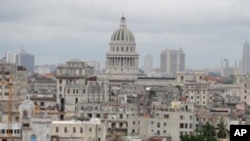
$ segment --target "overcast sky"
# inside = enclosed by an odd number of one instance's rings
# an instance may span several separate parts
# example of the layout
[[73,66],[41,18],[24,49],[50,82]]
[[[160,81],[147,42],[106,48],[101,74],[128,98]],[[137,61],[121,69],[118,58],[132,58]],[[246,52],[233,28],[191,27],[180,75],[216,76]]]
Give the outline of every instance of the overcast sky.
[[143,60],[145,55],[149,53],[154,56],[155,67],[158,67],[160,63],[160,52],[166,48],[173,49],[177,49],[182,48],[186,55],[186,66],[189,68],[203,68],[219,66],[222,59],[226,58],[230,60],[230,64],[233,66],[236,59],[241,59],[242,53],[242,48],[245,41],[250,41],[250,0],[147,0],[0,0],[0,54],[2,58],[7,51],[19,52],[21,48],[34,55],[36,64],[54,64],[63,63],[68,60],[76,58],[83,60],[95,60],[100,61],[103,67],[105,60],[105,55],[109,48],[109,43],[111,35],[119,26],[121,16],[124,14],[127,20],[127,26],[134,34],[137,44],[136,49],[140,56],[140,66],[143,66]]

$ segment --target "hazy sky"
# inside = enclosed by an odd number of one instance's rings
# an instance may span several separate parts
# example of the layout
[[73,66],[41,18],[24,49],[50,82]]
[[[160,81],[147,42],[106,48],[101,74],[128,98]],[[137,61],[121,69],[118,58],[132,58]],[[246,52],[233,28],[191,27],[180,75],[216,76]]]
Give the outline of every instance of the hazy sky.
[[35,55],[36,64],[42,64],[63,63],[68,60],[76,58],[83,60],[96,60],[104,64],[106,52],[109,50],[109,43],[111,35],[119,26],[121,16],[124,14],[127,20],[127,27],[134,33],[137,45],[136,49],[140,56],[140,66],[142,66],[145,54],[151,53],[154,57],[155,67],[159,66],[160,58],[160,52],[166,48],[173,49],[177,49],[182,48],[186,54],[186,66],[189,68],[201,68],[218,66],[223,58],[228,58],[232,66],[235,60],[241,58],[243,45],[245,41],[250,41],[250,0],[149,0],[0,0],[0,56],[3,57],[6,51],[18,52],[22,48],[30,53]]

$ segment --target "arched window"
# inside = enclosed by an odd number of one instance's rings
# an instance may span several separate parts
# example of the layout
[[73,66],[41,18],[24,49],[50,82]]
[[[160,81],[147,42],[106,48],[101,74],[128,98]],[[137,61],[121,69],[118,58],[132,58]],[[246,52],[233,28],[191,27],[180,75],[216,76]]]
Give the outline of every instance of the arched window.
[[32,134],[34,135],[31,135],[31,141],[36,141],[37,139],[36,140],[36,135]]

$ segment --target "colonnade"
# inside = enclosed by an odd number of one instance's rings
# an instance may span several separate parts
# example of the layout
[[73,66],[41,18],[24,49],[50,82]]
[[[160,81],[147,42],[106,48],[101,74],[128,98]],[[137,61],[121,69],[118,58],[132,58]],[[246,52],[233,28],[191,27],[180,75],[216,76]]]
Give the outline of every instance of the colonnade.
[[128,68],[131,67],[137,67],[138,63],[137,65],[137,60],[136,58],[128,57],[109,57],[107,60],[107,65],[109,66],[128,67]]

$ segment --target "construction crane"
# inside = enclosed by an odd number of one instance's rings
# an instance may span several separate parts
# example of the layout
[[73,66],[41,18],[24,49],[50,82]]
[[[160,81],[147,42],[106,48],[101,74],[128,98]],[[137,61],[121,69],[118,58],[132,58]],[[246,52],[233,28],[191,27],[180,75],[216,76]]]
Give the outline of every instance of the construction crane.
[[[3,68],[1,68],[3,72],[2,75],[2,77],[0,83],[2,86],[2,91],[2,93],[5,87],[3,87],[4,85],[7,86],[8,86],[8,96],[7,107],[8,119],[8,123],[7,136],[11,136],[12,134],[11,130],[12,128],[11,129],[12,119],[12,103],[13,87],[13,76],[12,74],[8,72],[4,72],[4,66],[1,67]],[[5,76],[6,75],[9,74],[9,78],[6,79]]]

